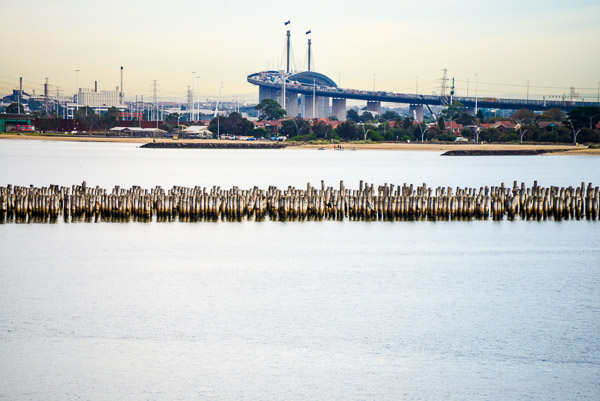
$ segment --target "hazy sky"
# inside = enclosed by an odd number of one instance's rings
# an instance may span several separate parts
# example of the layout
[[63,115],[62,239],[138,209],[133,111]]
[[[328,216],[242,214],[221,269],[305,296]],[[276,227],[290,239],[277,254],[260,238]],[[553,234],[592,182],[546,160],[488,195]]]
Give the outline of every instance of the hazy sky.
[[231,0],[206,2],[181,0],[161,1],[126,1],[44,0],[14,1],[0,0],[0,7],[4,18],[1,38],[0,93],[5,94],[18,85],[18,77],[23,76],[25,89],[41,91],[45,76],[49,78],[53,94],[57,85],[62,93],[71,94],[75,91],[75,69],[79,69],[79,87],[92,87],[96,79],[100,89],[113,90],[119,83],[119,67],[125,66],[125,94],[150,96],[152,79],[157,79],[161,96],[184,98],[194,70],[197,74],[200,94],[204,97],[217,95],[222,80],[224,96],[236,96],[248,100],[257,99],[258,90],[246,82],[246,75],[278,63],[283,53],[285,34],[284,22],[289,20],[296,64],[306,64],[306,30],[312,29],[315,68],[348,88],[372,89],[374,77],[377,90],[414,92],[419,75],[419,93],[438,91],[443,68],[447,68],[449,77],[456,77],[456,95],[466,95],[469,80],[469,95],[474,96],[477,73],[479,96],[524,96],[530,80],[530,96],[561,95],[574,86],[583,97],[596,98],[600,72],[600,1],[514,0],[491,2],[469,0],[447,1],[320,1],[308,0],[293,2],[259,0],[254,2]]

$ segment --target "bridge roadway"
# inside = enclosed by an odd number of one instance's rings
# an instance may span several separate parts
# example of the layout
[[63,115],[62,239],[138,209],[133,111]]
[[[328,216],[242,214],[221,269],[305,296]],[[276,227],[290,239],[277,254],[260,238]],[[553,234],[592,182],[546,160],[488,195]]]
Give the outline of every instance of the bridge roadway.
[[[321,84],[310,84],[293,80],[294,76],[290,76],[286,82],[286,92],[328,98],[363,100],[369,102],[376,102],[399,103],[415,105],[443,105],[441,96],[397,93],[380,91],[367,91],[351,89],[343,89],[336,86],[325,86]],[[532,100],[477,97],[477,108],[510,109],[515,110],[523,108],[540,111],[552,108],[558,108],[564,110],[569,110],[576,107],[595,105],[600,105],[596,102],[571,101]],[[265,71],[252,74],[247,77],[249,83],[272,90],[281,91],[283,87],[283,82],[280,73],[275,71]],[[475,108],[476,97],[464,97],[454,96],[453,101],[462,103],[466,108]],[[320,74],[316,74],[326,78],[335,85],[332,80]],[[446,104],[449,103],[449,97],[446,97]]]

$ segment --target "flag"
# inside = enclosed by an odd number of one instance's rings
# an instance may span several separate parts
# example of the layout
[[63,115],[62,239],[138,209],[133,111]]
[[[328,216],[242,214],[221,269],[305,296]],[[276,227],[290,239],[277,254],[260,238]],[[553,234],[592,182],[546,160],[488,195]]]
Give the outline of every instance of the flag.
[[291,20],[288,20],[287,23],[286,21],[284,25],[287,25],[291,23]]
[[306,32],[306,35],[311,34],[311,30],[310,30]]

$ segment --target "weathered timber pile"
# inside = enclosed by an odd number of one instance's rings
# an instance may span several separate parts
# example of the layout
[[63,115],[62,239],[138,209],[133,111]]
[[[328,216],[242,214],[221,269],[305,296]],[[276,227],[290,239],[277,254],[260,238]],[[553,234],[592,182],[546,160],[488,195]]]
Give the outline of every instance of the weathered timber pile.
[[540,155],[550,153],[554,153],[564,151],[560,149],[533,149],[511,150],[484,150],[473,149],[469,150],[451,150],[446,152],[441,155],[444,156],[523,156]]
[[192,143],[180,142],[153,142],[142,145],[141,148],[150,148],[173,149],[279,149],[287,147],[282,143],[269,143],[237,141],[239,142],[196,142]]
[[359,189],[347,189],[341,181],[339,188],[325,187],[323,180],[319,189],[307,184],[305,189],[290,187],[284,190],[271,185],[267,190],[256,187],[249,189],[231,188],[226,190],[216,186],[209,188],[197,186],[192,188],[175,186],[167,191],[159,186],[149,190],[136,186],[127,189],[116,186],[111,191],[98,187],[89,187],[84,183],[70,187],[52,185],[42,188],[14,186],[0,187],[0,221],[52,221],[62,215],[66,220],[105,221],[156,220],[208,221],[253,219],[292,220],[350,219],[354,220],[491,219],[582,219],[596,220],[600,203],[599,187],[583,183],[577,187],[540,187],[536,182],[530,187],[514,182],[512,187],[499,186],[474,188],[429,187],[425,184],[415,187],[405,184],[401,186],[365,184],[360,180]]

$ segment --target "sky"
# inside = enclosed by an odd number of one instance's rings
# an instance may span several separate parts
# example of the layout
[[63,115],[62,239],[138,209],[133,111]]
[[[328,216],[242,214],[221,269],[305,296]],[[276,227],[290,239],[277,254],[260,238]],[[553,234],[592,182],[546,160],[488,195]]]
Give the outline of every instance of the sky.
[[17,87],[19,76],[23,77],[25,91],[42,92],[44,79],[49,78],[51,94],[73,95],[76,86],[92,88],[96,79],[100,90],[114,90],[120,83],[120,66],[124,66],[125,96],[152,95],[152,80],[157,80],[159,96],[184,101],[188,85],[193,83],[200,98],[215,98],[221,87],[223,98],[257,101],[258,89],[245,81],[248,74],[281,65],[286,29],[291,29],[295,65],[305,70],[307,48],[305,32],[311,29],[315,70],[329,76],[342,87],[428,94],[439,91],[443,68],[447,69],[449,79],[454,78],[457,96],[476,95],[492,97],[525,97],[529,86],[530,98],[568,95],[572,86],[582,98],[596,99],[600,77],[600,23],[600,0],[531,0],[492,2],[469,0],[445,1],[353,1],[305,0],[301,2],[223,0],[210,2],[181,0],[161,1],[106,0],[102,2],[66,0],[51,1],[45,0],[14,1],[0,0],[3,20],[0,42],[0,94],[7,94]]

